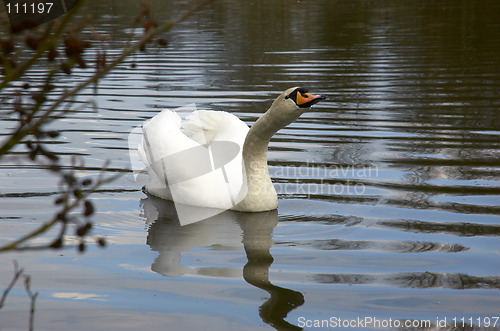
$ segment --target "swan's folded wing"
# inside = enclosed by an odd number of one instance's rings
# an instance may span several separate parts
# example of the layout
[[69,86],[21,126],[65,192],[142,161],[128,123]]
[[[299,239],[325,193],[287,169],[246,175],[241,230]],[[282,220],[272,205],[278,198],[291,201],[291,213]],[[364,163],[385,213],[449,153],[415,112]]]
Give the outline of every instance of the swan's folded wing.
[[230,113],[222,111],[208,111],[202,110],[191,113],[182,123],[181,131],[187,136],[202,145],[209,145],[215,140],[221,141],[224,140],[231,141],[242,145],[249,129],[247,125],[234,115]]
[[169,111],[163,111],[143,126],[143,141],[140,152],[147,163],[150,181],[146,188],[151,194],[180,203],[209,207],[226,209],[230,208],[237,202],[235,198],[241,190],[243,172],[241,154],[243,144],[248,131],[248,126],[234,115],[225,112],[207,111],[194,111],[183,123],[175,112]]

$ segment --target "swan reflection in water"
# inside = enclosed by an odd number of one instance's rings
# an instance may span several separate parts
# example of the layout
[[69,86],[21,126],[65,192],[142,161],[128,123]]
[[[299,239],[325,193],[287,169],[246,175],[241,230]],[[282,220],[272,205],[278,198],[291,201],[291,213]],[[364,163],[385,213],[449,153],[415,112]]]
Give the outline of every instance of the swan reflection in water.
[[[284,320],[290,311],[304,304],[304,296],[299,292],[274,285],[269,280],[269,269],[274,260],[269,251],[273,244],[272,233],[278,222],[278,215],[277,210],[257,213],[251,213],[228,211],[223,212],[206,220],[184,226],[180,225],[172,202],[150,196],[141,201],[146,221],[149,225],[147,244],[155,251],[159,253],[151,267],[152,271],[168,277],[177,277],[194,271],[193,269],[180,263],[183,252],[189,251],[195,247],[220,247],[224,249],[241,249],[242,243],[247,257],[247,262],[243,269],[243,277],[248,283],[269,293],[270,298],[260,306],[259,313],[261,320],[279,330],[302,330]],[[239,277],[240,273],[227,268],[205,268],[196,270],[197,274],[228,277]]]

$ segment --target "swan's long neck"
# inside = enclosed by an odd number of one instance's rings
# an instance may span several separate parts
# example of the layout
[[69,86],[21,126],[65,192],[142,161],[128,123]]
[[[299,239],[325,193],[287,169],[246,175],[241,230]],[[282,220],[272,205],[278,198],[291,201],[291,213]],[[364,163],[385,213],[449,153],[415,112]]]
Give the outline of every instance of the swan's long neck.
[[246,137],[243,148],[243,157],[246,166],[252,165],[254,163],[265,166],[267,172],[267,151],[270,140],[275,133],[282,128],[294,121],[302,113],[297,110],[296,116],[291,117],[290,114],[280,109],[280,101],[282,100],[276,99],[267,112],[262,115],[254,124],[250,129]]
[[247,185],[247,193],[245,197],[239,204],[239,210],[248,210],[257,208],[263,210],[271,210],[277,208],[277,199],[276,192],[270,178],[267,162],[267,156],[268,146],[271,138],[278,130],[291,123],[295,118],[292,119],[286,116],[282,115],[276,101],[275,101],[267,112],[258,119],[249,131],[245,140],[242,153],[243,157],[244,173]]
[[247,166],[255,162],[260,163],[265,163],[267,170],[267,151],[270,140],[275,133],[281,128],[272,117],[269,111],[258,119],[250,129],[245,140],[243,148],[243,158]]

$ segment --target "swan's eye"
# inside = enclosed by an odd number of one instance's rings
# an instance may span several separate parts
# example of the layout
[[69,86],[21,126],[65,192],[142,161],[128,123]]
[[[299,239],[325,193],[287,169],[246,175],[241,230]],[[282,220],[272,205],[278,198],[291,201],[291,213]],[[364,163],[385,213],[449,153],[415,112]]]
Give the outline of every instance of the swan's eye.
[[311,97],[308,93],[308,92],[307,88],[303,87],[298,87],[288,95],[284,97],[286,98],[284,99],[292,99],[295,103],[297,106],[301,107],[302,102],[303,103],[307,103],[307,101],[303,101],[303,99],[308,99]]
[[296,104],[297,102],[296,103],[297,94],[299,89],[295,89],[295,90],[291,92],[288,96],[285,97],[285,99],[292,99]]

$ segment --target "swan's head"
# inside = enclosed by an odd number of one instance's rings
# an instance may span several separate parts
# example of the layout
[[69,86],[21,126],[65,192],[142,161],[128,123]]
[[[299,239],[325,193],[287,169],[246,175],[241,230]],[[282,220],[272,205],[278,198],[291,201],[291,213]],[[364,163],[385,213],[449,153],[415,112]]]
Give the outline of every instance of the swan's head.
[[283,127],[296,120],[300,115],[306,111],[313,105],[322,100],[326,99],[326,97],[322,95],[317,95],[309,93],[305,87],[294,87],[288,89],[279,96],[276,99],[269,110],[269,112],[273,120],[276,121],[276,125]]
[[280,97],[282,97],[284,103],[288,104],[287,107],[298,109],[296,108],[309,108],[313,105],[322,100],[327,98],[323,95],[318,95],[312,94],[308,92],[307,88],[303,87],[294,87],[286,90]]

